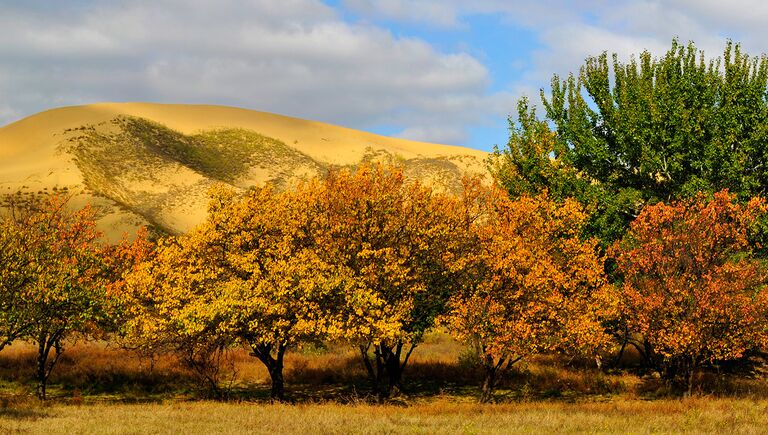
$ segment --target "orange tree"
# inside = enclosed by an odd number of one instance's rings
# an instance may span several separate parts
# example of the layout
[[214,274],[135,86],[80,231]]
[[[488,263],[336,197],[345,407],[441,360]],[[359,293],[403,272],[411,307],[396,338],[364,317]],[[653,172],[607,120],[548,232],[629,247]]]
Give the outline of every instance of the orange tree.
[[242,341],[266,367],[271,379],[271,399],[284,399],[283,361],[286,350],[302,341],[322,337],[331,327],[335,318],[327,312],[337,305],[331,301],[346,292],[338,289],[346,283],[332,266],[320,260],[315,248],[313,227],[317,218],[317,183],[307,183],[285,192],[277,192],[269,186],[254,189],[241,196],[220,187],[212,192],[208,219],[190,233],[168,241],[160,246],[155,259],[142,267],[129,278],[126,305],[133,306],[134,313],[126,325],[127,335],[140,345],[171,349],[183,356],[187,362],[208,380],[213,390],[218,391],[216,357],[223,350]]
[[45,400],[48,379],[63,351],[64,340],[73,335],[93,335],[101,333],[110,315],[108,288],[116,277],[104,257],[109,247],[100,241],[100,235],[95,228],[95,212],[89,206],[74,212],[67,209],[67,197],[54,196],[47,199],[11,207],[11,212],[2,220],[3,263],[0,278],[4,311],[1,315],[4,343],[18,337],[35,343],[38,348],[36,363],[37,395]]
[[476,180],[466,181],[463,199],[453,213],[462,216],[465,252],[461,264],[463,288],[452,297],[446,314],[442,319],[456,337],[474,347],[485,373],[481,396],[483,403],[492,400],[493,389],[501,375],[520,359],[535,353],[559,350],[598,357],[598,351],[610,341],[602,325],[614,315],[614,298],[603,271],[603,260],[597,253],[597,240],[581,240],[580,235],[587,216],[575,200],[565,200],[561,205],[552,201],[544,194],[535,197],[523,196],[513,201],[500,189],[484,187]]
[[338,308],[343,323],[336,336],[346,339],[358,348],[377,395],[382,400],[401,387],[402,374],[412,352],[444,307],[456,283],[448,266],[453,260],[451,246],[457,225],[445,215],[447,198],[416,182],[406,180],[401,168],[374,163],[361,165],[357,170],[333,170],[323,182],[317,239],[323,261],[335,265],[344,276],[346,292]]
[[702,194],[690,200],[646,207],[632,224],[629,231],[609,252],[616,260],[622,282],[620,286],[621,307],[628,329],[645,337],[642,349],[648,361],[666,379],[691,394],[694,370],[709,362],[739,358],[748,350],[765,345],[768,331],[768,294],[764,289],[766,274],[761,262],[753,258],[748,240],[749,230],[766,209],[765,202],[756,198],[744,205],[736,204],[734,195],[721,191],[708,200]]

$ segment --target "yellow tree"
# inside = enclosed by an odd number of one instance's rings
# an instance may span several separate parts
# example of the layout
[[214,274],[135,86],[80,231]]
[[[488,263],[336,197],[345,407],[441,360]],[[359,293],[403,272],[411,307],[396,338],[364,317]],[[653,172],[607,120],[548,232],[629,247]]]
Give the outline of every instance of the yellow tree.
[[412,352],[426,330],[432,326],[437,315],[442,311],[454,285],[449,267],[451,256],[450,245],[454,231],[453,222],[443,214],[447,198],[416,182],[406,181],[401,168],[374,163],[363,165],[356,170],[333,170],[323,182],[317,238],[322,259],[338,268],[344,275],[347,291],[338,307],[343,325],[338,334],[358,347],[377,394],[383,399],[400,386],[403,371]]
[[34,261],[34,251],[28,248],[32,245],[32,234],[14,217],[8,215],[0,219],[0,351],[25,334],[33,326],[33,320],[29,313],[28,298],[25,297],[25,291],[44,265]]
[[193,231],[188,235],[161,239],[151,256],[127,273],[123,285],[115,289],[121,301],[120,341],[123,346],[152,356],[163,353],[173,353],[207,385],[209,391],[216,397],[221,397],[220,378],[221,361],[225,354],[235,343],[236,339],[230,331],[223,330],[219,327],[222,321],[220,314],[214,311],[218,306],[219,272],[215,264],[205,260],[203,253],[204,245],[199,240],[197,231]]
[[587,217],[575,201],[567,200],[561,204],[553,202],[544,195],[511,200],[505,192],[483,186],[476,180],[468,180],[462,200],[457,202],[453,213],[462,217],[465,253],[461,263],[463,288],[453,296],[443,320],[455,336],[473,346],[484,368],[485,374],[481,397],[483,403],[492,400],[493,390],[500,376],[520,359],[535,353],[560,350],[594,355],[610,339],[600,323],[613,315],[614,302],[604,274],[602,258],[597,254],[596,240],[581,240],[580,234]]
[[289,191],[277,192],[270,186],[254,189],[239,199],[230,192],[221,191],[214,195],[206,232],[206,245],[211,248],[225,247],[220,258],[224,286],[222,308],[226,310],[225,320],[226,328],[232,331],[251,348],[252,352],[267,368],[272,381],[271,398],[278,401],[284,399],[283,358],[288,348],[302,341],[325,337],[327,333],[337,330],[339,317],[336,313],[339,298],[346,294],[347,282],[336,266],[321,259],[315,236],[320,217],[319,202],[321,187],[317,182],[302,183]]
[[[312,229],[317,217],[317,183],[308,183],[290,191],[278,192],[269,186],[254,189],[241,196],[221,187],[213,190],[207,221],[189,233],[161,245],[154,261],[148,263],[129,280],[128,288],[136,310],[127,326],[131,334],[156,347],[170,347],[187,355],[187,361],[201,363],[217,349],[221,349],[240,341],[249,346],[254,356],[264,363],[271,377],[271,399],[284,399],[283,361],[286,350],[301,341],[322,336],[334,319],[325,313],[336,304],[329,300],[345,293],[337,288],[346,283],[334,269],[318,257]],[[210,386],[216,388],[215,369],[208,364]]]

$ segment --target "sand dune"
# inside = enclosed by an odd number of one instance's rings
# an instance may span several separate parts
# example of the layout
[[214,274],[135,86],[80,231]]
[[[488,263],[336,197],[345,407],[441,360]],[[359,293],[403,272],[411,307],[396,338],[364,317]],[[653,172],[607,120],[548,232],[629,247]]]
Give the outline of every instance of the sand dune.
[[136,103],[104,103],[47,110],[0,128],[0,193],[9,194],[39,195],[65,189],[75,195],[73,202],[79,204],[89,202],[98,205],[101,211],[100,226],[111,240],[142,225],[150,225],[161,231],[176,233],[185,231],[205,218],[206,189],[214,183],[225,182],[240,189],[267,181],[284,184],[295,178],[318,175],[332,165],[354,165],[366,159],[392,158],[405,163],[408,175],[452,188],[464,172],[484,173],[485,152],[466,148],[396,139],[332,125],[262,112],[221,106]]

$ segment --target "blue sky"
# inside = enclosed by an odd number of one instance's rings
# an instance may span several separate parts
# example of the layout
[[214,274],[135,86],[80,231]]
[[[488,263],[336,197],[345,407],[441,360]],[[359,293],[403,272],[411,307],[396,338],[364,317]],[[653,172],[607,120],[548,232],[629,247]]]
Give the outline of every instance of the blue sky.
[[539,89],[547,86],[553,73],[565,74],[578,69],[585,57],[607,50],[625,58],[646,49],[659,56],[669,47],[672,37],[693,41],[709,55],[718,55],[728,37],[742,43],[748,52],[756,55],[768,50],[768,2],[753,0],[571,0],[278,0],[74,0],[57,2],[0,0],[0,123],[7,123],[51,107],[107,101],[223,104],[302,117],[405,138],[469,146],[487,150],[507,143],[507,116],[514,112],[516,101],[525,94],[537,101]]
[[[488,93],[503,93],[509,91],[513,84],[522,80],[525,73],[525,62],[539,46],[536,33],[529,29],[509,23],[502,14],[492,13],[472,14],[463,18],[460,24],[449,26],[433,26],[419,22],[399,20],[384,16],[367,17],[347,8],[342,1],[327,1],[328,4],[341,10],[345,20],[352,23],[362,20],[370,20],[376,25],[387,29],[397,38],[417,38],[427,42],[438,50],[445,53],[458,52],[466,52],[481,62],[487,70],[490,79],[486,89]],[[506,113],[492,113],[484,120],[468,126],[465,140],[461,144],[489,151],[495,145],[503,146],[507,142],[508,115],[514,112],[514,105],[510,105]],[[399,130],[397,125],[388,126],[380,125],[369,129],[377,133],[389,135],[397,135]]]

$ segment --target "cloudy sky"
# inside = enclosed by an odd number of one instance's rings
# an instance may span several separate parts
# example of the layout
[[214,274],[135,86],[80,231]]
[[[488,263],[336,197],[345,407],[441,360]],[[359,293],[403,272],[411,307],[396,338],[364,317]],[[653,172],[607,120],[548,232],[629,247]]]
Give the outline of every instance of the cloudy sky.
[[626,56],[647,49],[661,55],[674,37],[693,41],[710,55],[719,55],[727,38],[740,42],[753,56],[768,50],[768,2],[757,0],[667,0],[645,1],[595,0],[572,1],[562,0],[157,0],[0,0],[0,125],[50,107],[106,101],[143,101],[231,105],[313,119],[395,136],[488,149],[507,140],[507,119],[520,95],[537,96],[539,88],[547,85],[552,74],[577,70],[585,57],[606,50]]

